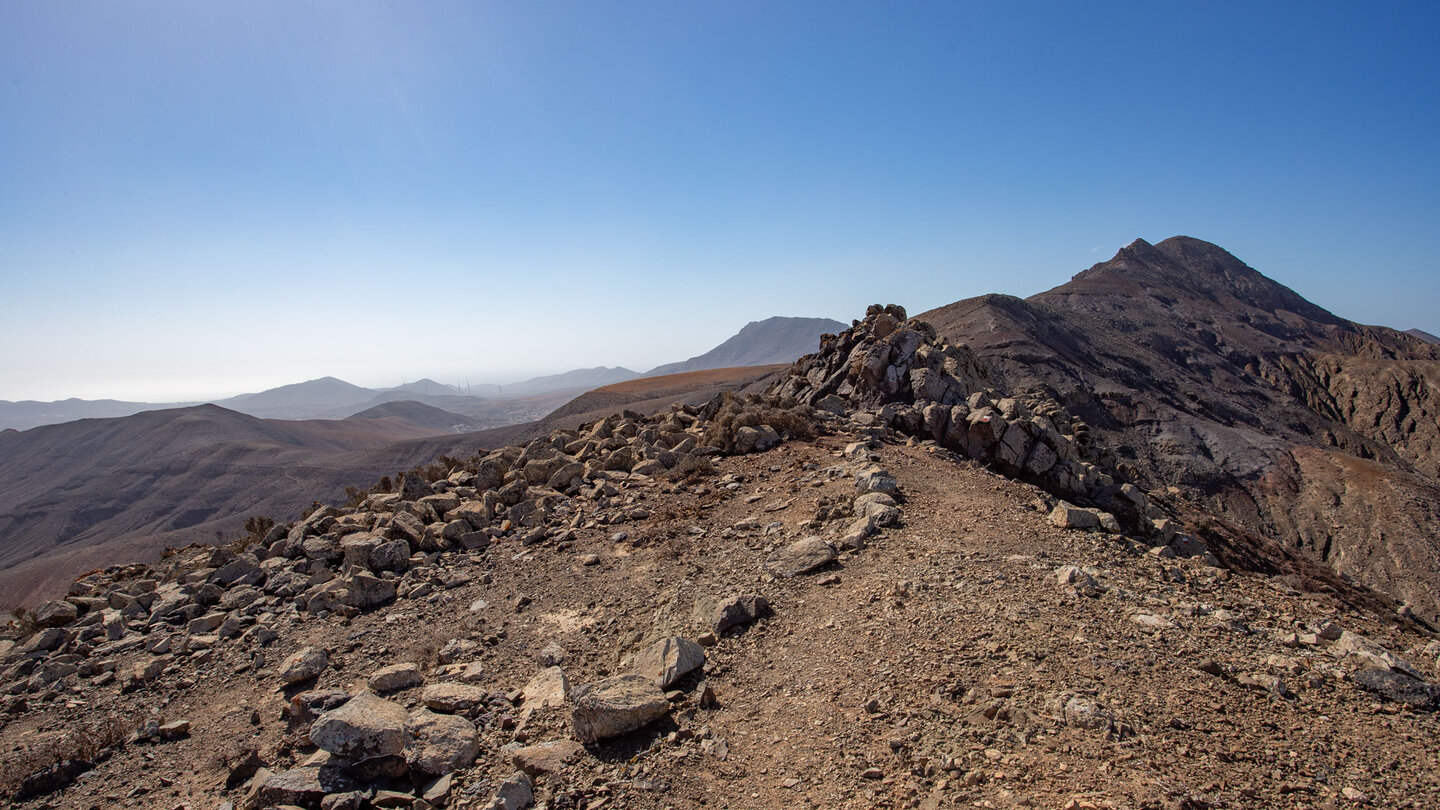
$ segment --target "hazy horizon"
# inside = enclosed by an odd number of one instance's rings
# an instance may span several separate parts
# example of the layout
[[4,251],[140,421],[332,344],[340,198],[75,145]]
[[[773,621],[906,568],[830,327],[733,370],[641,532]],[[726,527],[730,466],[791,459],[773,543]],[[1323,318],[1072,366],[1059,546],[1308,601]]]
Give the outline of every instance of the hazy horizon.
[[1202,3],[844,6],[817,2],[684,5],[656,2],[446,5],[358,2],[199,4],[160,0],[125,4],[5,4],[0,13],[0,400],[111,399],[157,402],[213,399],[331,375],[370,388],[426,377],[450,384],[492,382],[604,365],[642,370],[705,352],[753,319],[820,313],[847,322],[877,300],[919,311],[988,292],[1027,296],[1058,285],[1133,240],[1189,235],[1215,243],[1321,306],[1355,321],[1440,334],[1440,263],[1430,246],[1440,169],[1432,135],[1440,108],[1437,8]]

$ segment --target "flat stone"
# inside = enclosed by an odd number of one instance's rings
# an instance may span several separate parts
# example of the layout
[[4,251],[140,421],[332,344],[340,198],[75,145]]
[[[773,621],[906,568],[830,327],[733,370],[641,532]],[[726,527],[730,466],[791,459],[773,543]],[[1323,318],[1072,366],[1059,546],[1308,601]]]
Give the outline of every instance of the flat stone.
[[373,673],[367,681],[367,685],[370,690],[379,693],[391,692],[413,687],[422,684],[424,679],[418,666],[412,663],[402,663],[385,667]]
[[261,807],[284,805],[317,806],[325,795],[353,790],[359,786],[341,768],[329,764],[311,764],[267,775],[259,785],[256,796]]
[[522,691],[524,703],[528,708],[540,708],[551,705],[563,705],[569,696],[570,690],[568,680],[560,667],[554,666],[540,670],[525,686]]
[[837,555],[834,548],[817,536],[810,536],[797,541],[773,553],[766,561],[765,566],[768,571],[778,577],[789,578],[815,570],[835,560]]
[[639,675],[622,675],[586,685],[575,692],[572,721],[577,739],[587,743],[617,736],[641,728],[666,714],[669,706],[664,694],[651,680]]
[[484,703],[489,693],[484,689],[476,686],[458,683],[437,683],[426,687],[422,692],[421,701],[425,706],[437,712],[448,713],[464,712]]
[[584,746],[574,740],[555,740],[528,746],[515,751],[512,756],[513,764],[528,775],[536,776],[560,771],[569,763],[575,760],[584,750]]

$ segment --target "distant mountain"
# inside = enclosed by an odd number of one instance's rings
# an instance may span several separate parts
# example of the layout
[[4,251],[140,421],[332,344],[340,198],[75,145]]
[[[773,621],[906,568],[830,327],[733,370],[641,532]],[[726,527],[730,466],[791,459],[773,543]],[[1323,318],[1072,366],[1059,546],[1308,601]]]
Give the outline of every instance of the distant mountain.
[[412,425],[434,429],[437,432],[465,433],[479,429],[485,426],[474,419],[413,400],[398,400],[374,406],[348,417],[352,420],[365,419],[399,419]]
[[708,352],[685,361],[666,364],[650,370],[644,376],[660,376],[692,371],[789,363],[818,349],[821,334],[842,332],[848,326],[838,321],[822,318],[772,317],[764,320],[749,323],[736,334]]
[[236,535],[247,515],[292,516],[315,500],[332,499],[347,486],[370,486],[382,475],[428,460],[426,443],[407,445],[407,440],[454,435],[454,416],[417,403],[391,403],[362,417],[331,421],[294,421],[257,418],[213,405],[145,412],[121,418],[83,420],[0,435],[0,604],[10,605],[87,570],[134,557],[153,558],[163,547]]
[[1409,329],[1404,332],[1432,344],[1440,344],[1440,338],[1432,334],[1419,329]]
[[42,402],[30,400],[14,402],[0,400],[0,430],[9,429],[24,430],[42,425],[55,424],[89,418],[109,418],[126,416],[146,411],[189,406],[197,403],[149,403],[112,400],[87,400],[72,398],[60,401]]
[[455,386],[446,385],[427,378],[417,381],[403,384],[394,388],[384,390],[421,394],[432,396],[446,396],[461,395],[465,393]]
[[639,373],[623,367],[608,367],[600,366],[586,369],[577,369],[558,374],[535,377],[524,381],[500,386],[500,396],[505,398],[526,397],[556,391],[582,391],[640,377]]
[[225,400],[217,400],[213,404],[263,418],[294,419],[312,418],[316,412],[365,403],[375,396],[375,390],[360,387],[333,377],[323,378],[282,386],[257,393],[239,395]]

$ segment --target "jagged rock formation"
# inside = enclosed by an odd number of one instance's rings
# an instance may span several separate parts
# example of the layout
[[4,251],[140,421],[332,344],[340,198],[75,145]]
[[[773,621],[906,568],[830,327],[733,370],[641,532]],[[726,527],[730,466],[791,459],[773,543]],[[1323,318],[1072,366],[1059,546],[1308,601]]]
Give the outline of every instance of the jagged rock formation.
[[1096,463],[1102,457],[1090,447],[1088,428],[1051,401],[1031,396],[1035,409],[994,389],[985,366],[969,348],[945,343],[924,321],[908,320],[903,307],[873,305],[864,319],[839,335],[824,338],[819,352],[798,360],[789,377],[771,389],[775,395],[842,413],[869,409],[878,425],[934,441],[969,458],[990,462],[1009,475],[1039,484],[1051,494],[1108,510],[1133,530],[1149,536],[1153,530],[1152,520],[1164,519],[1163,513],[1151,513],[1145,494]]
[[998,386],[1046,394],[1087,423],[1095,444],[1114,448],[1124,474],[1146,490],[1173,488],[1209,513],[1252,533],[1251,546],[1271,540],[1302,552],[1342,573],[1392,594],[1432,621],[1440,621],[1440,477],[1440,349],[1407,334],[1345,321],[1256,271],[1219,247],[1185,236],[1150,245],[1141,239],[1053,290],[1024,299],[992,295],[960,302],[920,315],[949,341],[967,344],[988,367]]

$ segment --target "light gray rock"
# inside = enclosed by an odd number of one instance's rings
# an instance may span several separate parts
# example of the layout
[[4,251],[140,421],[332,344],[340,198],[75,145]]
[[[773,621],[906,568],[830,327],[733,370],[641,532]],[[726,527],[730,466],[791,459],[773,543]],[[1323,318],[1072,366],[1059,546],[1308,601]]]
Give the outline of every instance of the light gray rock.
[[589,743],[621,735],[640,728],[663,716],[668,711],[668,703],[663,692],[650,680],[640,675],[622,675],[589,684],[576,691],[573,696],[572,722],[577,739]]
[[313,647],[305,647],[288,657],[281,663],[278,674],[282,681],[289,686],[313,679],[323,672],[328,666],[328,656],[324,649]]
[[1049,516],[1049,520],[1051,524],[1060,528],[1087,530],[1098,528],[1100,524],[1098,516],[1094,511],[1077,507],[1063,502],[1056,505]]
[[312,724],[309,735],[311,742],[332,754],[360,759],[397,755],[403,751],[406,743],[405,729],[409,714],[403,706],[382,699],[367,691],[363,691],[338,708],[324,713]]
[[703,649],[696,642],[680,637],[669,637],[657,641],[636,655],[633,668],[636,673],[649,679],[659,688],[666,690],[686,675],[702,667],[706,659]]
[[427,707],[435,711],[446,713],[465,712],[478,705],[483,704],[488,696],[488,692],[480,687],[458,683],[438,683],[427,686],[421,693],[421,702]]
[[776,576],[784,578],[794,577],[817,569],[835,560],[837,555],[833,547],[817,536],[810,536],[797,541],[775,552],[768,557],[765,564],[766,569]]
[[523,773],[516,773],[501,783],[490,803],[483,810],[522,810],[529,807],[534,803],[533,784],[529,776]]
[[512,755],[512,764],[531,777],[560,771],[569,763],[580,757],[584,751],[584,746],[574,740],[557,740],[544,742],[518,749]]
[[479,749],[477,730],[473,723],[462,717],[422,710],[411,715],[405,726],[407,754],[406,760],[410,767],[425,774],[436,775],[466,767],[474,761]]
[[560,666],[552,666],[543,669],[530,679],[522,691],[524,703],[528,708],[540,708],[551,705],[564,705],[569,695],[570,689],[568,680]]
[[423,682],[424,678],[418,666],[412,663],[402,663],[385,667],[373,673],[367,681],[367,685],[370,690],[379,693],[391,692],[409,688],[419,685]]

